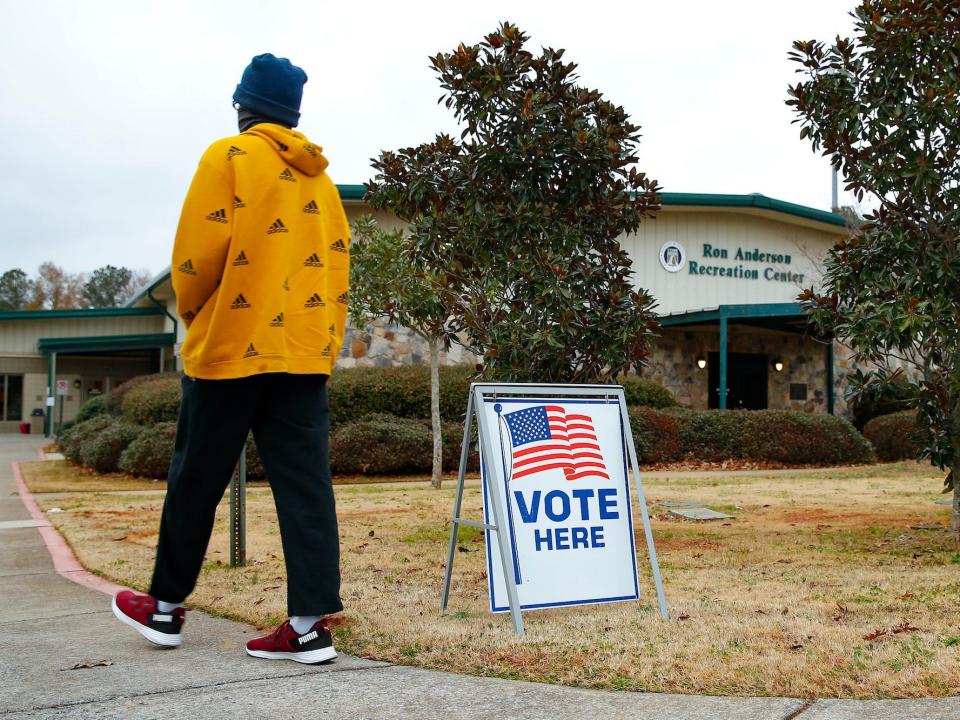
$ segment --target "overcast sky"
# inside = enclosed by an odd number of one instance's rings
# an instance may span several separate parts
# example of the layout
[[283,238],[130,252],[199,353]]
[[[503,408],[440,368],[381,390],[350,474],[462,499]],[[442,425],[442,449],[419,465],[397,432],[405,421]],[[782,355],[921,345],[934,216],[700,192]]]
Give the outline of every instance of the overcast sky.
[[237,132],[230,96],[251,56],[264,52],[288,57],[308,72],[299,129],[324,148],[334,182],[354,185],[370,178],[369,160],[381,150],[417,144],[455,127],[447,111],[435,103],[441,92],[426,57],[478,41],[502,20],[510,20],[532,36],[533,47],[567,48],[565,59],[578,62],[581,84],[599,89],[608,99],[623,106],[642,129],[639,166],[670,192],[759,193],[825,210],[830,206],[830,168],[799,136],[785,102],[788,83],[795,83],[794,66],[785,59],[793,39],[827,39],[850,32],[852,2],[821,0],[787,3],[755,0],[646,2],[432,2],[237,0],[108,0],[0,0],[2,19],[0,51],[0,249],[0,271],[19,266],[32,275],[40,262],[50,258],[71,272],[88,271],[108,263],[157,272],[166,267],[182,200],[201,153],[212,140]]

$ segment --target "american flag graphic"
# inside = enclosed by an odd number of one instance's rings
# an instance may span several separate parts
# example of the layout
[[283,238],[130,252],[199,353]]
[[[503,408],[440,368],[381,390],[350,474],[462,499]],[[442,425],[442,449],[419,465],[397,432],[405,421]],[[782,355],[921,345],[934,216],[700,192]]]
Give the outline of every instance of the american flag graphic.
[[587,477],[596,477],[609,479],[591,418],[584,414],[568,414],[562,406],[540,405],[502,415],[510,432],[512,447],[512,468],[509,479],[515,480],[553,469],[562,469],[567,480],[571,481]]

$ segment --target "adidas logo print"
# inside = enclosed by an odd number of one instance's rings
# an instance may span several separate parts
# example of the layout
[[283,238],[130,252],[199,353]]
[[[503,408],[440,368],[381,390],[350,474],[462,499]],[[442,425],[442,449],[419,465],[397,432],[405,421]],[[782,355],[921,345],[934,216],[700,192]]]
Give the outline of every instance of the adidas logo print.
[[343,239],[339,239],[330,245],[330,249],[337,252],[347,253],[347,248],[346,244]]
[[248,265],[249,263],[244,251],[241,251],[238,255],[234,260],[232,264],[233,266],[237,266]]
[[283,143],[278,141],[277,142],[278,148],[279,148],[281,152],[287,152],[289,151],[289,147]]
[[227,160],[231,161],[234,157],[248,154],[243,150],[235,146],[231,145],[228,149],[227,156]]
[[315,267],[322,268],[323,264],[321,260],[316,253],[312,253],[305,261],[304,266],[310,267]]
[[190,275],[198,275],[194,268],[192,264],[192,260],[188,259],[178,267],[178,271]]
[[246,350],[243,355],[244,358],[248,358],[253,357],[259,355],[259,352],[255,348],[253,343],[251,342]]
[[318,631],[314,630],[298,638],[298,642],[301,646],[304,645],[318,637]]
[[284,233],[288,232],[288,230],[283,223],[281,219],[278,218],[270,227],[267,232],[267,234]]
[[234,203],[233,205],[234,209],[243,208],[245,207],[245,204],[239,197],[235,196],[234,199]]
[[269,324],[270,327],[284,327],[284,315],[281,311]]
[[296,182],[295,178],[289,169],[290,168],[285,168],[283,172],[280,174],[279,179],[286,181]]
[[319,210],[317,205],[315,201],[311,199],[303,209],[303,213],[314,214],[319,214]]
[[321,353],[321,357],[330,357],[332,348],[330,343],[328,343]]
[[208,220],[221,223],[228,223],[226,216],[225,209],[219,209],[207,215],[206,218]]
[[231,305],[231,309],[241,309],[250,308],[251,306],[246,300],[242,294],[238,294],[238,295]]
[[314,293],[306,302],[304,306],[306,308],[324,307],[325,305],[324,301],[318,293]]
[[303,144],[303,149],[309,154],[316,159],[318,153],[317,148],[313,145],[309,143]]
[[338,303],[345,304],[343,305],[347,304],[348,300],[348,293],[349,292],[345,291],[339,295],[337,299]]

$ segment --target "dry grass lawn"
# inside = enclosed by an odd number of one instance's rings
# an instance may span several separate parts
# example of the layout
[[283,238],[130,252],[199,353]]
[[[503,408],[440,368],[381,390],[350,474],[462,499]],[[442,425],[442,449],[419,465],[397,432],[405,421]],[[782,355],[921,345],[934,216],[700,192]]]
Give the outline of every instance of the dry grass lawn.
[[[758,474],[658,474],[644,480],[673,619],[664,623],[656,610],[651,583],[645,582],[643,601],[526,613],[527,638],[516,640],[507,615],[489,614],[482,534],[467,527],[457,556],[450,610],[442,617],[438,610],[454,483],[437,492],[424,483],[339,486],[337,493],[342,538],[344,611],[336,633],[338,647],[347,652],[402,663],[453,671],[592,687],[684,693],[866,698],[940,696],[960,693],[960,556],[947,535],[949,508],[937,504],[943,476],[929,468],[904,463],[884,466]],[[149,581],[162,496],[114,487],[112,493],[88,492],[37,500],[63,509],[52,517],[85,566],[106,577],[144,590]],[[228,567],[227,506],[223,504],[193,606],[267,627],[285,617],[284,569],[269,487],[252,487],[248,501],[248,567],[235,570]],[[698,500],[737,516],[727,523],[695,523],[670,518],[654,502]],[[480,486],[473,480],[465,496],[466,515],[480,518]],[[37,491],[50,463],[24,464],[24,473]]]

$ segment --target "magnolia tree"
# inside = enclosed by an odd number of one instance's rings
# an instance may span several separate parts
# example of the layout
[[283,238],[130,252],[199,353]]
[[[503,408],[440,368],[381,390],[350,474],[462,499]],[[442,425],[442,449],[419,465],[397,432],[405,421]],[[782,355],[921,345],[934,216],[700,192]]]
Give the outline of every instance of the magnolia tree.
[[375,176],[365,187],[372,206],[390,210],[409,225],[403,257],[429,282],[442,310],[431,318],[430,332],[461,344],[483,359],[479,368],[487,378],[506,381],[589,382],[612,377],[643,361],[655,323],[651,296],[631,286],[631,260],[617,240],[621,234],[636,231],[642,219],[659,209],[658,185],[635,168],[639,131],[622,108],[604,99],[600,92],[577,85],[576,64],[563,62],[564,51],[544,48],[537,55],[527,48],[529,37],[507,22],[479,43],[429,58],[443,90],[441,100],[464,129],[458,139],[442,134],[432,142],[380,154],[374,161]]
[[410,329],[427,341],[430,356],[431,392],[431,413],[433,440],[432,484],[436,488],[441,488],[442,458],[442,441],[439,399],[439,352],[446,339],[442,330],[445,319],[445,310],[436,297],[433,280],[422,272],[414,270],[404,256],[404,233],[400,230],[384,231],[369,214],[357,220],[353,227],[353,240],[351,246],[351,318],[355,326],[363,327],[373,320],[381,317]]
[[[789,89],[790,101],[801,127],[800,135],[829,157],[858,199],[868,198],[876,208],[850,237],[839,242],[827,257],[822,287],[801,294],[815,323],[850,346],[859,362],[869,362],[878,369],[857,373],[851,390],[868,401],[882,393],[894,381],[908,384],[918,411],[920,455],[947,472],[946,491],[953,490],[953,533],[960,543],[960,290],[960,7],[957,3],[932,0],[865,0],[853,12],[856,35],[827,44],[815,40],[795,42],[791,55],[804,79]],[[889,367],[889,358],[898,359],[896,368]],[[914,367],[915,373],[902,373],[904,367]]]

